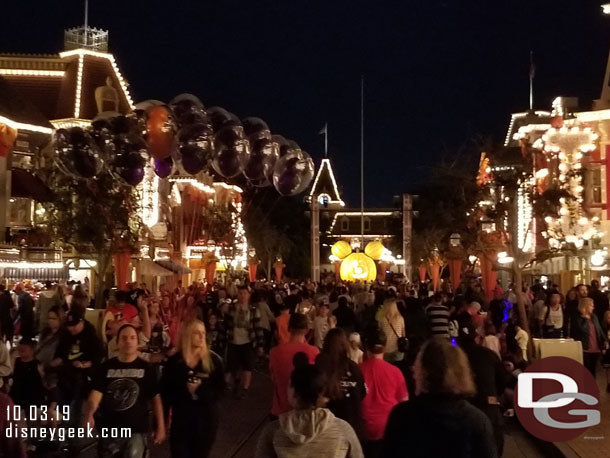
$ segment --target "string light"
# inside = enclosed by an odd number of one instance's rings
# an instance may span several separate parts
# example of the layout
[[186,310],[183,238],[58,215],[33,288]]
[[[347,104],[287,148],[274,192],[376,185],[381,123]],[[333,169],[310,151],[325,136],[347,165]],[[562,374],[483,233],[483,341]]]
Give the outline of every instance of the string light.
[[66,74],[64,71],[56,70],[36,70],[14,69],[0,68],[0,75],[9,76],[21,76],[44,77],[62,77]]

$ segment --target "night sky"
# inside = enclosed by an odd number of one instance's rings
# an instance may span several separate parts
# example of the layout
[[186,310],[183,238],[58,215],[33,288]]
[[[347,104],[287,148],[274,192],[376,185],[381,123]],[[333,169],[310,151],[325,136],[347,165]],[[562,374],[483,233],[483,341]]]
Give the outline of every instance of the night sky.
[[[536,109],[549,109],[551,100],[558,95],[579,97],[582,109],[589,109],[591,100],[599,96],[610,40],[610,16],[602,16],[599,0],[418,0],[370,1],[350,0],[296,1],[90,0],[90,24],[110,31],[110,51],[115,55],[136,102],[150,98],[168,100],[182,91],[197,94],[207,106],[220,105],[242,117],[259,116],[268,122],[273,132],[295,140],[319,162],[323,154],[323,136],[316,135],[327,121],[329,125],[330,154],[348,206],[359,204],[360,74],[366,78],[365,102],[366,204],[391,207],[393,195],[413,189],[429,169],[444,157],[450,159],[458,148],[476,136],[491,137],[501,144],[512,112],[528,109],[529,50],[534,49],[536,65]],[[55,53],[62,49],[63,29],[83,23],[83,0],[2,2],[3,25],[0,29],[0,52]]]

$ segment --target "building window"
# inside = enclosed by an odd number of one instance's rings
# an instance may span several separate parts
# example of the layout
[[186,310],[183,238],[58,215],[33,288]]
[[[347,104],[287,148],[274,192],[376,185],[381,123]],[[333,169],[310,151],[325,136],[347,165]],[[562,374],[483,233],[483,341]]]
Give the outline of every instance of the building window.
[[345,217],[341,219],[341,231],[343,231],[344,232],[349,230],[349,219],[346,217]]
[[369,231],[370,233],[371,227],[371,222],[370,218],[366,217],[364,219],[364,231]]

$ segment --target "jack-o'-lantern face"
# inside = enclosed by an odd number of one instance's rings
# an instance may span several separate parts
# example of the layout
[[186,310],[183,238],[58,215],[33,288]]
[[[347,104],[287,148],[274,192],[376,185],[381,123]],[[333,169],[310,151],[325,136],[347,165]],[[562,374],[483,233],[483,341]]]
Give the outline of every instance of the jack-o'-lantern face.
[[346,281],[362,282],[367,281],[374,281],[377,273],[375,263],[370,257],[363,253],[352,253],[344,259],[341,264],[340,275],[343,280]]

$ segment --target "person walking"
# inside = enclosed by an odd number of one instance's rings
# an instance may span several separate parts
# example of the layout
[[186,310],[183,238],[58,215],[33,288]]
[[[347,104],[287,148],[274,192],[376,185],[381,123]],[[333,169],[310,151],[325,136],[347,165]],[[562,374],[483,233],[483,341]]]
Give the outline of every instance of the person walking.
[[250,387],[255,361],[255,347],[259,357],[263,355],[264,343],[264,334],[260,324],[260,314],[256,307],[250,305],[250,292],[246,286],[239,286],[237,302],[229,311],[226,317],[226,324],[228,347],[227,357],[229,369],[233,379],[235,393],[238,399],[246,399]]
[[277,417],[283,413],[287,412],[292,408],[287,393],[290,382],[290,376],[293,370],[293,361],[294,355],[300,352],[306,354],[312,365],[319,353],[319,349],[306,343],[306,335],[308,331],[308,324],[307,317],[302,314],[295,313],[290,315],[289,326],[290,338],[289,342],[282,344],[271,349],[269,368],[271,379],[274,385],[273,398],[271,412],[272,417]]
[[507,374],[498,354],[484,345],[478,345],[476,341],[477,333],[477,327],[468,313],[458,316],[459,328],[458,343],[467,356],[472,371],[476,389],[476,395],[470,399],[471,403],[485,414],[492,424],[498,456],[502,456],[504,445],[503,416],[500,407],[500,398],[506,388]]
[[405,321],[398,309],[397,304],[395,299],[388,299],[384,302],[383,309],[383,313],[379,321],[379,326],[386,336],[386,342],[384,358],[390,362],[400,361],[405,357],[402,351],[406,348],[399,348],[399,342],[401,338],[404,339],[406,335],[405,330]]
[[448,308],[441,303],[443,298],[441,293],[435,293],[432,298],[432,301],[425,307],[425,311],[428,318],[430,329],[432,335],[449,339],[450,338],[449,329],[449,318],[450,316]]
[[573,321],[572,326],[571,335],[574,339],[582,342],[584,365],[595,378],[597,365],[601,352],[608,348],[608,342],[597,318],[594,312],[594,304],[593,299],[585,297],[580,299],[579,306],[579,316]]
[[414,368],[414,375],[416,387],[416,397],[408,402],[401,403],[393,409],[388,421],[383,441],[381,456],[386,457],[407,456],[411,458],[445,457],[460,458],[497,458],[497,452],[492,425],[485,414],[465,400],[476,392],[467,357],[459,347],[454,347],[447,339],[433,338],[425,343],[417,356]]
[[83,400],[87,398],[90,388],[90,380],[93,373],[93,368],[98,365],[102,357],[102,347],[95,329],[92,324],[84,319],[84,310],[80,307],[73,307],[67,315],[66,322],[67,332],[63,332],[60,336],[54,360],[51,365],[59,368],[58,381],[59,397],[59,404],[71,406],[70,420],[80,426]]
[[36,319],[36,323],[38,323],[38,330],[41,331],[47,325],[46,320],[48,312],[53,306],[63,306],[55,289],[50,281],[45,281],[45,289],[39,293],[36,305],[36,311],[35,315]]
[[35,324],[34,301],[29,293],[23,289],[22,284],[17,284],[15,287],[15,292],[17,296],[17,315],[15,321],[15,328],[19,330],[19,335],[26,338],[32,338],[37,334]]
[[255,458],[303,458],[314,457],[337,458],[363,458],[361,446],[353,429],[347,422],[336,417],[331,410],[324,408],[324,393],[326,386],[324,375],[318,367],[309,364],[309,358],[306,354],[298,352],[291,363],[295,367],[290,376],[290,392],[288,396],[292,409],[280,415],[279,419],[268,424],[261,434],[256,447]]
[[322,350],[316,359],[316,364],[326,376],[326,386],[325,395],[329,400],[327,407],[335,416],[348,422],[360,437],[362,433],[361,408],[361,402],[367,394],[362,373],[358,365],[349,358],[349,344],[344,332],[339,327],[329,331],[326,336]]
[[[100,428],[129,428],[131,432],[130,437],[126,438],[101,437],[98,442],[98,453],[101,458],[111,458],[118,454],[132,458],[143,458],[147,447],[147,435],[150,429],[149,404],[151,404],[156,426],[154,436],[154,443],[159,445],[166,437],[162,403],[159,388],[153,367],[145,361],[138,357],[138,331],[132,324],[125,324],[119,328],[116,336],[118,341],[118,356],[104,362],[97,370],[88,399],[86,414],[86,424],[92,428],[97,424]],[[99,410],[99,419],[96,423],[94,415]]]
[[207,458],[215,441],[219,423],[219,412],[218,401],[224,389],[224,373],[221,358],[209,350],[206,341],[205,325],[200,320],[192,320],[183,327],[177,347],[179,351],[167,361],[161,380],[161,390],[164,407],[171,410],[170,448],[172,458]]
[[380,454],[383,436],[387,421],[391,411],[398,403],[408,399],[408,393],[404,377],[399,369],[383,359],[386,343],[386,335],[382,330],[371,329],[366,333],[364,341],[367,357],[360,367],[368,392],[361,405],[363,426],[363,447],[366,458],[373,458],[398,455],[384,455]]
[[6,288],[4,284],[0,284],[0,329],[1,337],[12,343],[14,331],[14,320],[13,315],[15,312],[15,304],[12,299],[10,292]]

